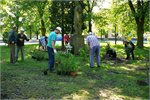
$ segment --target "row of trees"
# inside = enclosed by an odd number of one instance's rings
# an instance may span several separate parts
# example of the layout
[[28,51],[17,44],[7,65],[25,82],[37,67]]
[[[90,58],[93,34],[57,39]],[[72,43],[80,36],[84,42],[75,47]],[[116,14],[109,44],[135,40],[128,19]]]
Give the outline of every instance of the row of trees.
[[[149,17],[148,13],[149,5],[150,1],[148,0],[147,1],[141,0],[128,0],[127,2],[120,0],[111,0],[113,1],[112,4],[111,9],[104,9],[99,13],[95,15],[94,14],[96,25],[99,26],[99,33],[103,34],[108,33],[108,32],[110,29],[113,30],[114,35],[115,37],[120,33],[123,35],[121,36],[126,36],[130,35],[130,37],[133,36],[137,37],[137,45],[139,48],[143,48],[143,40],[144,40],[143,36],[145,32],[149,32],[149,25],[148,20],[149,22]],[[116,42],[116,37],[115,39],[115,44]]]
[[104,2],[106,0],[84,0],[78,1],[72,0],[66,1],[44,0],[23,0],[19,1],[17,0],[15,1],[1,0],[1,17],[0,19],[2,23],[0,25],[1,25],[2,33],[10,30],[11,26],[15,24],[19,27],[24,27],[27,32],[25,33],[29,33],[31,39],[33,33],[42,35],[46,35],[47,34],[51,31],[57,26],[61,26],[63,32],[62,37],[64,33],[69,33],[73,34],[74,33],[73,22],[74,13],[74,9],[79,3],[82,7],[83,13],[82,21],[83,19],[83,24],[82,28],[87,34],[87,31],[92,31],[92,24],[94,23],[96,26],[98,30],[99,35],[103,35],[107,34],[109,30],[113,30],[115,37],[120,33],[124,36],[128,34],[129,32],[133,34],[134,32],[138,39],[137,43],[137,47],[143,48],[143,38],[144,30],[148,32],[148,14],[149,0],[146,1],[142,0],[128,0],[127,2],[120,0],[112,0],[112,5],[110,9],[103,9],[99,6],[100,10],[97,14],[92,12],[94,6],[95,6]]

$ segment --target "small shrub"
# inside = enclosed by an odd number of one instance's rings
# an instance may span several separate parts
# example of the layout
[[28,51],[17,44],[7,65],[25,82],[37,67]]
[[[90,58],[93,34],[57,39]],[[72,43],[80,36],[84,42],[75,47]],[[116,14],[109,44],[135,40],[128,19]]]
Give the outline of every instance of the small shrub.
[[79,49],[80,56],[82,57],[85,62],[89,56],[89,52],[87,48],[86,47],[82,47],[84,48]]
[[61,74],[69,74],[71,72],[76,72],[78,68],[77,64],[77,60],[76,62],[75,59],[74,55],[70,54],[72,53],[68,53],[60,51],[58,52],[57,53],[55,57],[56,59],[56,68],[57,72],[59,72]]
[[32,52],[31,53],[33,59],[37,59],[39,61],[48,59],[48,54],[46,52],[38,50],[34,49],[36,50],[32,50],[34,51]]
[[4,43],[8,43],[8,32],[4,32],[3,35],[3,41]]

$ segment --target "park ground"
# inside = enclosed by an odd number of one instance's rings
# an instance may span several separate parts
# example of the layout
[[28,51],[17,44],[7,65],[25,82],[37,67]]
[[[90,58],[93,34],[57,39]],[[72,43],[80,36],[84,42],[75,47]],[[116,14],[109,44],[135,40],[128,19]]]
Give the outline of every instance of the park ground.
[[[149,49],[150,45],[146,44],[145,45],[144,49],[135,48],[135,52],[136,60],[125,61],[120,63],[112,60],[107,60],[101,59],[101,67],[97,68],[95,63],[95,68],[91,69],[89,65],[88,59],[84,61],[82,57],[76,56],[75,62],[79,62],[78,68],[79,66],[78,72],[76,77],[73,77],[65,75],[58,75],[55,73],[49,73],[45,76],[42,71],[47,68],[48,61],[46,60],[38,61],[32,58],[31,52],[37,47],[37,44],[32,45],[25,45],[25,61],[20,61],[20,58],[17,65],[11,65],[9,62],[9,46],[1,46],[0,48],[1,54],[0,59],[1,57],[1,98],[4,99],[50,99],[54,100],[61,99],[89,100],[99,99],[102,100],[149,100],[149,86],[147,85],[145,86],[138,84],[138,80],[144,80],[148,79],[148,70],[139,70],[146,68],[149,64]],[[123,49],[124,48],[122,44],[117,45],[111,45],[116,49],[118,58],[125,58],[125,53]],[[106,43],[101,43],[101,50],[100,54],[101,58],[105,52]],[[40,51],[46,54],[48,52]]]

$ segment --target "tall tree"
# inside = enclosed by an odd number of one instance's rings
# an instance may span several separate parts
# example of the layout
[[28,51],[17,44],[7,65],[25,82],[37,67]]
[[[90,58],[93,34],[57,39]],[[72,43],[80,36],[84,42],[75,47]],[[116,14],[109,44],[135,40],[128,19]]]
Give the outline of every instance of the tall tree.
[[135,19],[137,27],[137,45],[139,48],[143,48],[143,41],[144,27],[145,20],[146,14],[148,14],[149,5],[150,1],[148,0],[147,1],[141,0],[137,0],[136,3],[136,8],[133,4],[133,1],[129,0],[128,1],[128,3]]
[[93,14],[93,16],[94,22],[97,28],[98,32],[97,36],[98,35],[101,36],[101,40],[102,38],[102,36],[105,35],[106,35],[106,34],[109,29],[109,19],[108,19],[110,16],[110,10],[108,9],[101,9],[101,11],[97,13]]
[[[51,26],[50,27],[52,31],[54,29],[58,26],[62,27],[62,38],[64,37],[64,34],[69,33],[73,34],[74,32],[73,23],[74,25],[73,20],[74,14],[74,10],[76,3],[75,5],[75,1],[55,1],[53,0],[50,7],[49,6],[50,17],[49,17],[51,22]],[[64,42],[62,39],[62,49],[64,48]]]
[[92,31],[92,23],[93,11],[92,13],[93,8],[96,4],[96,0],[85,0],[85,4],[86,4],[85,10],[87,13],[88,27],[88,31]]

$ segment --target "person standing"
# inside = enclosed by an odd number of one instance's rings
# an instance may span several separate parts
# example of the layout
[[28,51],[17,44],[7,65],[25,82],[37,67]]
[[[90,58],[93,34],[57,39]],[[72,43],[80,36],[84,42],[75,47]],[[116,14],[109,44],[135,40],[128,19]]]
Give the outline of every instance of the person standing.
[[127,56],[126,59],[129,60],[130,58],[130,53],[132,56],[133,61],[135,58],[134,57],[134,53],[135,45],[131,42],[133,41],[129,41],[125,39],[123,40],[125,51]]
[[12,29],[8,34],[8,44],[10,48],[10,63],[15,64],[16,62],[15,56],[16,48],[17,36],[17,32],[16,34],[17,30],[17,27],[15,26],[14,25]]
[[65,45],[67,45],[69,43],[70,39],[69,35],[67,34],[65,34],[64,39]]
[[39,42],[39,50],[41,45],[42,47],[42,49],[46,51],[47,49],[47,36],[41,36]]
[[56,27],[56,28],[52,33],[51,31],[48,37],[48,42],[47,46],[48,54],[49,61],[48,62],[48,69],[45,71],[44,72],[45,76],[46,75],[48,70],[52,72],[54,71],[55,55],[56,51],[57,53],[55,46],[56,41],[57,37],[57,35],[55,34],[61,33],[61,27]]
[[86,41],[89,48],[90,46],[90,67],[93,68],[94,68],[94,55],[95,53],[97,63],[97,67],[100,67],[100,55],[99,57],[100,49],[100,44],[98,38],[91,32],[90,31],[88,37],[87,35]]
[[17,50],[16,57],[16,61],[18,61],[18,54],[20,50],[21,52],[21,57],[23,62],[24,60],[24,40],[29,41],[29,40],[24,33],[24,29],[21,29],[19,34],[17,36]]

